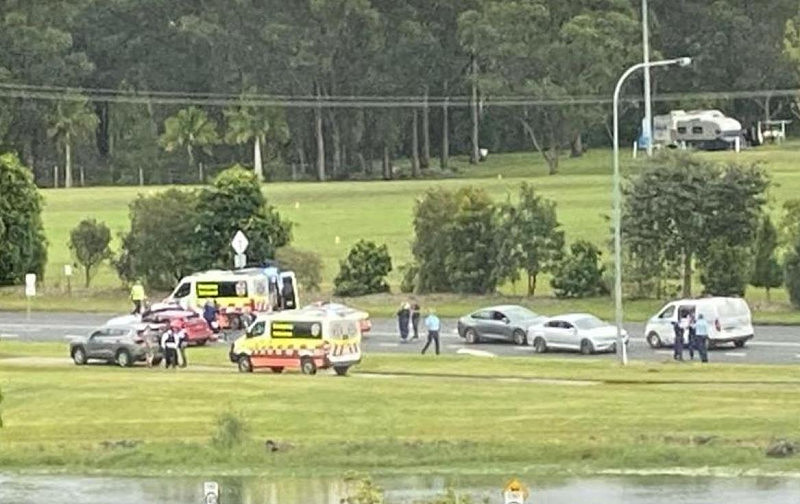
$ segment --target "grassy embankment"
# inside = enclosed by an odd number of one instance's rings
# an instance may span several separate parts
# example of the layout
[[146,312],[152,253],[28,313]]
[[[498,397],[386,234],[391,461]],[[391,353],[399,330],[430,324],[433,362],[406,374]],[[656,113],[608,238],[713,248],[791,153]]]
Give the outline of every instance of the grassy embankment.
[[[579,237],[604,245],[609,231],[606,217],[610,212],[610,158],[608,150],[594,150],[578,160],[565,159],[558,175],[549,177],[539,156],[532,153],[494,155],[477,167],[471,167],[462,159],[457,161],[458,175],[452,179],[381,182],[301,183],[278,183],[265,185],[265,191],[271,203],[276,205],[284,217],[296,223],[293,243],[296,247],[318,251],[324,262],[323,295],[304,293],[305,300],[326,297],[341,260],[355,241],[364,238],[388,244],[395,268],[389,279],[395,288],[399,280],[398,267],[410,260],[411,220],[415,199],[432,185],[453,188],[469,184],[482,186],[497,199],[514,196],[519,183],[526,180],[534,184],[539,192],[557,203],[559,216],[569,241]],[[64,297],[63,265],[72,262],[66,244],[69,231],[84,217],[94,217],[107,223],[116,234],[128,227],[128,204],[137,194],[158,191],[164,188],[114,187],[43,191],[46,203],[44,219],[50,246],[45,295],[34,301],[33,309],[66,310],[119,311],[127,308],[127,292],[119,288],[119,281],[110,266],[101,266],[91,291],[76,289],[72,299]],[[715,159],[765,163],[774,181],[770,196],[775,211],[785,201],[800,194],[800,173],[796,161],[800,143],[790,143],[779,147],[765,147],[736,155],[729,153],[700,154]],[[536,298],[521,301],[544,313],[585,310],[610,318],[612,309],[609,299],[562,301],[552,298],[547,278],[541,278]],[[437,306],[445,316],[460,315],[480,304],[510,301],[519,303],[523,285],[502,287],[506,300],[499,297],[479,298],[456,296],[439,296],[422,299],[424,304]],[[766,303],[763,289],[750,289],[747,297],[756,308],[756,320],[763,322],[800,322],[800,312],[792,312],[781,289],[773,293],[773,303]],[[403,295],[372,297],[348,301],[370,310],[375,315],[390,315]],[[25,309],[25,302],[20,289],[0,290],[0,309]],[[659,307],[660,301],[630,302],[628,314],[630,320],[643,320]],[[625,171],[637,170],[640,163],[627,160]],[[80,276],[73,277],[73,287],[80,283]]]
[[[608,361],[504,358],[369,356],[350,377],[257,374],[241,375],[225,362],[223,348],[192,349],[189,358],[194,367],[176,372],[96,366],[76,367],[49,357],[65,357],[65,345],[3,343],[0,347],[0,386],[5,396],[2,414],[5,425],[0,431],[0,467],[8,469],[139,474],[183,473],[267,473],[279,475],[339,475],[348,468],[372,473],[469,472],[591,473],[602,469],[695,468],[710,466],[727,470],[800,471],[800,458],[778,460],[766,458],[763,450],[775,438],[797,436],[800,384],[794,367],[676,365],[672,363],[636,363],[624,369]],[[211,444],[218,415],[230,410],[246,420],[251,441],[231,451]],[[545,382],[457,377],[466,374],[594,380],[590,382]],[[414,370],[419,376],[374,376],[365,372],[399,373]],[[278,441],[281,451],[266,452],[264,440]]]

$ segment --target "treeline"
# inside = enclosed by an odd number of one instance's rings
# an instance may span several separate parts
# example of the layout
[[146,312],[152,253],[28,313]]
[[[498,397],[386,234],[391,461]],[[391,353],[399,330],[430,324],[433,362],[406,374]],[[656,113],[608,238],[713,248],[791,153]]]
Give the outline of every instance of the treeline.
[[[562,152],[578,156],[589,146],[608,144],[609,104],[569,104],[574,97],[608,97],[624,67],[641,60],[639,0],[271,0],[189,2],[174,0],[72,0],[40,2],[6,0],[0,3],[0,151],[17,151],[40,185],[172,183],[202,180],[237,162],[254,167],[267,178],[325,179],[414,176],[449,167],[449,154],[467,154],[476,163],[483,147],[493,152],[538,150],[554,174]],[[677,2],[651,1],[652,57],[691,55],[697,63],[690,69],[653,72],[656,94],[722,90],[768,90],[797,88],[800,39],[797,1],[684,0]],[[734,101],[722,99],[659,104],[665,110],[675,106],[718,107],[745,122],[797,113],[793,97],[758,96]],[[633,138],[642,112],[629,104],[625,110],[625,136]],[[387,100],[340,99],[341,97],[395,97]],[[629,93],[641,94],[634,79]],[[76,89],[67,95],[52,86]],[[540,104],[563,99],[564,106]],[[524,97],[523,101],[506,100],[502,97]],[[406,159],[398,171],[396,159]]]

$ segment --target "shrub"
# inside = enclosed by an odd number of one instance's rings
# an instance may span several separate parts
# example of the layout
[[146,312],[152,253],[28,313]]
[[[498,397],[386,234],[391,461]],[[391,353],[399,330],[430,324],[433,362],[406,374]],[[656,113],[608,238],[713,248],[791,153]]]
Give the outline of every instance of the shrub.
[[294,272],[300,285],[307,291],[319,291],[322,280],[322,274],[323,264],[320,255],[311,251],[302,250],[287,246],[279,248],[276,252],[275,257],[281,268],[285,270],[290,270]]
[[412,253],[419,269],[419,275],[417,287],[419,292],[446,292],[451,290],[451,280],[445,268],[445,263],[448,255],[449,227],[457,208],[455,193],[441,188],[428,190],[421,199],[417,200],[414,212],[413,226],[415,237],[412,247]]
[[709,245],[707,251],[701,259],[700,264],[701,272],[700,279],[707,294],[717,296],[743,296],[750,278],[752,266],[751,253],[749,248],[738,246],[732,246],[721,240],[713,240]]
[[414,262],[400,266],[401,277],[400,290],[403,293],[411,293],[418,292],[420,267]]
[[569,254],[556,266],[551,284],[558,298],[577,298],[588,297],[607,293],[606,287],[603,280],[604,268],[600,262],[601,253],[595,245],[585,241],[579,241],[571,245]]
[[784,268],[784,280],[789,296],[790,301],[795,308],[800,308],[800,243],[798,243],[793,250],[788,253],[785,259]]
[[225,412],[217,417],[216,422],[216,429],[211,441],[211,445],[219,449],[229,450],[242,445],[249,440],[249,428],[247,424],[241,416],[230,412]]
[[32,171],[23,165],[15,154],[2,154],[0,158],[0,285],[21,283],[27,273],[36,273],[39,277],[43,275],[47,257],[47,246],[41,217],[42,199],[33,180]]
[[70,233],[70,237],[68,245],[77,262],[82,266],[85,274],[85,287],[89,287],[91,278],[96,267],[111,256],[111,252],[109,246],[111,235],[109,228],[102,222],[98,223],[95,219],[85,219],[78,224]]
[[392,269],[390,256],[386,245],[377,246],[374,242],[362,240],[353,246],[345,260],[340,262],[340,271],[334,281],[335,294],[341,296],[358,296],[376,293],[389,292],[389,287],[385,278]]
[[762,218],[758,231],[756,240],[754,246],[754,258],[750,284],[757,287],[762,287],[766,289],[767,301],[770,299],[770,289],[780,287],[783,282],[783,272],[778,261],[775,253],[778,245],[778,234],[768,214],[765,214]]

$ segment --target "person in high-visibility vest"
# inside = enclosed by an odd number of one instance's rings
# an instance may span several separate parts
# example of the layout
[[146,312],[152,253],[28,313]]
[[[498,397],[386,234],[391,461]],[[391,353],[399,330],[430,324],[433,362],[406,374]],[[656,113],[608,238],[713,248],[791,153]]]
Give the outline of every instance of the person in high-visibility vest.
[[142,306],[145,299],[145,292],[143,287],[140,281],[137,279],[131,289],[130,297],[134,305],[133,314],[141,314],[142,310]]

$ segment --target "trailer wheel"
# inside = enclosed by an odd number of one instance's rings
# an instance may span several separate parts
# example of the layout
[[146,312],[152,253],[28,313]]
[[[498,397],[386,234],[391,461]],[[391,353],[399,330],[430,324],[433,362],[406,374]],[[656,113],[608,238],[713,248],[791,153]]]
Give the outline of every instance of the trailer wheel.
[[339,376],[346,376],[349,368],[349,366],[334,366],[335,373]]
[[317,370],[316,364],[314,363],[312,358],[308,357],[302,357],[301,360],[301,369],[302,373],[308,375],[312,375],[316,374]]
[[270,369],[273,373],[278,374],[282,373],[284,369],[284,367],[276,366],[272,366],[274,367],[270,367]]

